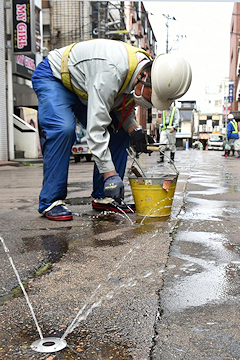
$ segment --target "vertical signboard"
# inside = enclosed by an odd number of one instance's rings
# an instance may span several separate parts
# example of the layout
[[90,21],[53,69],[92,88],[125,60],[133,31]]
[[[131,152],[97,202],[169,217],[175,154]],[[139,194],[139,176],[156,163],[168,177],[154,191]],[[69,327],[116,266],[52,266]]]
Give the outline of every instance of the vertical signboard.
[[35,52],[32,46],[32,28],[31,23],[32,25],[31,13],[30,0],[12,0],[13,18],[13,51],[15,54],[20,53],[30,53]]
[[229,83],[229,92],[228,101],[229,103],[233,103],[233,96],[234,84],[233,83]]

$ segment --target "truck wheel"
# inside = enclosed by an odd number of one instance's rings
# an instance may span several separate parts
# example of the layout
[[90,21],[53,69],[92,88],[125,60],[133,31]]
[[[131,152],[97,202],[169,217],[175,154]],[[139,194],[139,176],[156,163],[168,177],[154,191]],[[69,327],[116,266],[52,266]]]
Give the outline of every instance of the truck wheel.
[[80,156],[78,155],[74,157],[75,163],[81,162],[80,161]]
[[91,161],[92,156],[93,155],[90,154],[86,155],[86,159],[88,163],[89,162]]

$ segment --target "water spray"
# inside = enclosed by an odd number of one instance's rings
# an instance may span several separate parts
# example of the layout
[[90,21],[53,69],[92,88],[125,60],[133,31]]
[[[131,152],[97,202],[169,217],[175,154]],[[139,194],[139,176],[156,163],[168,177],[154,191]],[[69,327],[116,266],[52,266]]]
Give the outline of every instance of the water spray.
[[32,306],[27,293],[21,280],[18,272],[14,264],[8,248],[7,247],[3,238],[0,235],[0,239],[2,243],[5,252],[16,276],[19,284],[21,288],[26,300],[30,310],[32,316],[38,331],[40,338],[40,339],[34,342],[31,346],[32,349],[38,352],[44,353],[48,353],[60,351],[61,350],[67,346],[66,340],[55,337],[48,337],[44,338],[41,330],[37,320]]

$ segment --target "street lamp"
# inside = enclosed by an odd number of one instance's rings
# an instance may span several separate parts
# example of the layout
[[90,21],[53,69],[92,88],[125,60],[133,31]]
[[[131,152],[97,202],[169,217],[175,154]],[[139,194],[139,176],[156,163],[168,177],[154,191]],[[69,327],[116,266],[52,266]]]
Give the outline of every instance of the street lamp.
[[166,46],[166,53],[167,53],[169,52],[168,47],[168,38],[169,26],[168,22],[169,24],[169,20],[175,20],[176,22],[176,18],[175,17],[171,17],[167,14],[168,15],[164,14],[161,14],[165,17],[166,17],[167,21],[166,23],[167,31]]

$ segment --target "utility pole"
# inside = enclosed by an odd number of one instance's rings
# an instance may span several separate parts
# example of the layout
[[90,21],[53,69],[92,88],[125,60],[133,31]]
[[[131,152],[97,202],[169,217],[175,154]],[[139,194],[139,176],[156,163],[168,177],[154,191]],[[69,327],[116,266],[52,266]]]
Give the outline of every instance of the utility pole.
[[224,82],[224,97],[225,113],[225,122],[224,120],[225,128],[225,136],[227,139],[227,129],[229,109],[228,110],[229,102],[229,95],[228,97],[229,93],[228,94],[229,90],[229,79],[225,79]]
[[106,1],[99,1],[98,4],[98,38],[105,38],[106,24],[107,14],[108,2]]
[[168,45],[169,29],[169,20],[175,20],[176,22],[176,18],[175,17],[171,17],[167,14],[166,16],[166,14],[162,14],[167,20],[166,24],[167,30],[166,46],[166,53],[170,52],[169,51]]

